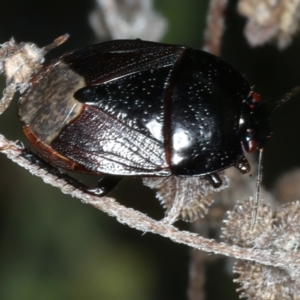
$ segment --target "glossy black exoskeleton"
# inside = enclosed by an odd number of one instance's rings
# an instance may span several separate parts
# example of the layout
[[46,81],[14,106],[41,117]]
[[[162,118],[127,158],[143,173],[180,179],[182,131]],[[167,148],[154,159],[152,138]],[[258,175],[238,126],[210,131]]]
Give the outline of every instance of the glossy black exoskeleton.
[[242,151],[252,152],[262,147],[269,134],[268,114],[261,103],[259,95],[253,91],[246,79],[231,66],[219,58],[205,52],[187,47],[134,40],[120,40],[97,44],[66,54],[59,59],[44,67],[31,79],[30,87],[19,102],[19,114],[25,124],[24,132],[40,156],[48,162],[57,167],[78,172],[109,175],[109,186],[104,179],[102,196],[112,189],[114,180],[110,175],[116,176],[115,183],[123,176],[159,176],[163,177],[173,175],[182,177],[205,176],[217,187],[221,182],[217,172],[234,165],[243,173],[249,172],[249,165]]

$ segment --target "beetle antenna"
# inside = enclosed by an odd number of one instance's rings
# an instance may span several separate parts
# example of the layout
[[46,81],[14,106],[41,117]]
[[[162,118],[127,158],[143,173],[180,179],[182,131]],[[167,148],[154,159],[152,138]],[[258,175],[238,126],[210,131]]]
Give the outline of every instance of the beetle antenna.
[[263,148],[259,149],[258,167],[256,181],[256,189],[254,203],[254,207],[252,211],[251,226],[251,230],[254,230],[257,217],[258,208],[260,200],[261,191],[262,173],[263,166],[262,165],[262,160]]
[[300,86],[297,86],[295,87],[289,92],[283,96],[283,98],[278,101],[271,107],[270,112],[271,112],[279,107],[286,102],[291,98],[297,94],[298,94],[300,90]]

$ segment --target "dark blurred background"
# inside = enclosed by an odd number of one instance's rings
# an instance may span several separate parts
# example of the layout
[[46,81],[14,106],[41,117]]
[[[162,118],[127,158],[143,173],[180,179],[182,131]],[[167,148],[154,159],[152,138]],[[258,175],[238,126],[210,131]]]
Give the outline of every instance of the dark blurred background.
[[[186,299],[189,249],[161,237],[142,233],[121,225],[115,220],[48,185],[33,176],[1,155],[0,164],[0,300],[27,300],[44,299],[69,300],[84,299],[141,300]],[[68,50],[79,48],[99,41],[88,24],[87,17],[95,5],[92,0],[54,0],[50,1],[32,0],[2,1],[0,9],[0,43],[6,42],[13,35],[17,41],[32,41],[43,47],[65,32],[71,35],[67,43],[51,52],[48,57],[56,57]],[[222,57],[243,73],[269,103],[279,100],[281,96],[300,83],[300,41],[297,36],[290,47],[282,52],[272,45],[255,48],[250,48],[243,36],[244,19],[236,13],[235,1],[231,1],[227,12],[225,36],[223,40]],[[284,172],[300,166],[299,127],[300,98],[298,95],[272,114],[273,136],[265,148],[264,161],[264,183],[267,189],[272,190],[275,180]],[[163,42],[182,44],[201,48],[208,1],[199,0],[171,1],[155,1],[155,7],[169,21],[168,30]],[[140,180],[125,179],[111,196],[115,197],[122,203],[140,210],[156,218],[163,218],[163,212],[153,192],[142,185]],[[207,299],[238,299],[226,273],[224,261],[220,260],[211,265],[207,272]],[[16,112],[17,108],[15,101],[0,119],[0,129],[10,140],[18,140],[26,144]],[[0,85],[4,88],[4,77],[0,78]],[[184,229],[188,225],[180,224]]]

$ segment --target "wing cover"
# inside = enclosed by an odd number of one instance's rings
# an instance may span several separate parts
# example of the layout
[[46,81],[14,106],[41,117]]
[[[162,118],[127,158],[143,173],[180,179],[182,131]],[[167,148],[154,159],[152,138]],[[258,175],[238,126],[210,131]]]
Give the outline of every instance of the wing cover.
[[91,85],[96,85],[103,82],[117,79],[117,78],[146,70],[155,69],[168,66],[173,66],[181,54],[184,50],[184,47],[180,46],[168,45],[158,43],[141,41],[142,40],[119,40],[115,41],[105,42],[83,48],[72,53],[67,54],[63,59],[74,71],[84,77],[88,86]]
[[251,88],[245,78],[228,64],[217,57],[205,52],[192,49],[186,49],[173,70],[171,81],[173,85],[170,107],[170,122],[166,121],[170,125],[171,141],[170,145],[172,174],[192,176],[209,173],[224,169],[234,164],[238,158],[243,156],[243,151],[241,145],[239,129],[239,122],[242,104],[249,96]]
[[51,143],[51,147],[63,155],[94,172],[118,175],[154,175],[158,174],[162,176],[171,174],[166,164],[164,149],[160,143],[148,138],[144,135],[127,126],[123,123],[98,109],[90,106],[85,106],[80,115],[68,125],[63,128],[59,136]]

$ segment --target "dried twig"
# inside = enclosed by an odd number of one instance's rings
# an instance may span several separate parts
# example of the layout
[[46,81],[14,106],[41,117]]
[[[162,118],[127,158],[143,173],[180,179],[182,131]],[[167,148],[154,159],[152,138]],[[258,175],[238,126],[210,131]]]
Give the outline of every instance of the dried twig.
[[207,25],[204,36],[204,43],[203,50],[211,53],[215,55],[220,55],[221,49],[221,45],[222,37],[224,29],[224,16],[227,4],[227,0],[210,0],[210,5],[207,17]]
[[211,252],[241,259],[253,261],[266,265],[282,267],[293,266],[300,266],[300,254],[273,253],[270,251],[254,249],[246,249],[236,246],[232,246],[212,240],[204,238],[194,233],[179,230],[178,228],[160,221],[157,221],[139,212],[120,204],[112,198],[104,197],[99,197],[88,194],[70,184],[65,179],[53,175],[46,169],[33,164],[23,156],[23,148],[8,140],[2,135],[0,135],[0,151],[10,159],[26,169],[32,174],[42,178],[47,183],[59,188],[64,193],[76,198],[80,199],[85,203],[92,205],[96,208],[115,218],[121,223],[141,231],[145,233],[149,232],[163,236],[177,243],[184,244],[193,248],[207,252]]
[[[225,12],[227,4],[227,0],[211,0],[208,12],[207,17],[206,29],[204,35],[204,43],[203,50],[211,53],[215,55],[220,55],[221,51],[222,36],[225,26]],[[202,253],[198,251],[190,251],[190,262],[189,281],[188,296],[190,300],[199,299],[205,299],[204,286],[206,265],[207,263],[207,257]],[[205,224],[202,220],[196,220],[192,225],[192,229],[198,233],[202,235]]]

